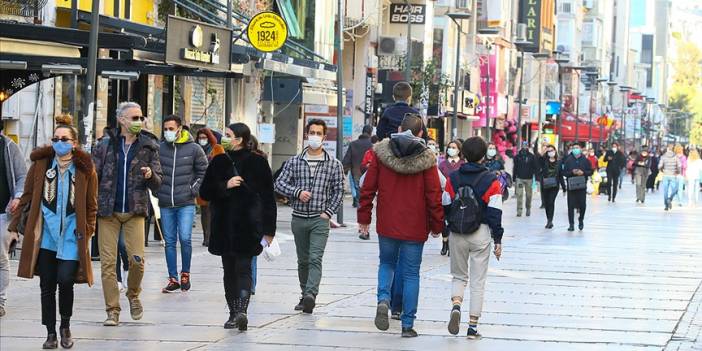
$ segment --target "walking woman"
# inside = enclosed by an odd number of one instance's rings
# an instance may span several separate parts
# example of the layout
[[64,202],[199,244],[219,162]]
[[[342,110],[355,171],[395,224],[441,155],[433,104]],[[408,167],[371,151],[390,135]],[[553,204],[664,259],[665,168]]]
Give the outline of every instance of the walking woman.
[[276,205],[274,195],[272,173],[267,161],[255,148],[249,127],[242,123],[234,123],[225,130],[226,135],[221,140],[226,153],[213,158],[208,167],[200,192],[202,199],[210,202],[211,220],[211,231],[208,249],[211,254],[221,256],[224,273],[224,283],[225,297],[230,310],[229,318],[224,325],[225,329],[237,328],[241,331],[247,330],[248,321],[247,314],[252,285],[252,257],[259,255],[264,247],[272,242],[276,227]]
[[699,152],[695,148],[691,148],[687,162],[686,174],[688,194],[688,206],[693,207],[697,207],[700,189],[700,182],[702,178],[702,161],[700,158]]
[[566,193],[566,186],[562,176],[560,164],[555,146],[551,145],[548,145],[545,155],[541,158],[541,187],[544,198],[547,221],[545,228],[549,229],[553,228],[553,221],[556,198],[559,192],[559,186]]
[[[18,272],[18,277],[29,278],[39,274],[40,279],[42,322],[48,333],[43,349],[56,349],[58,345],[56,329],[56,292],[58,284],[58,302],[61,321],[59,329],[62,348],[71,348],[73,344],[70,327],[74,298],[73,283],[87,283],[91,287],[93,280],[89,243],[95,228],[97,208],[97,177],[90,155],[80,149],[76,129],[68,125],[59,125],[54,131],[52,146],[39,148],[33,151],[30,156],[32,163],[27,175],[27,181],[18,208],[23,209],[28,206],[28,216],[23,224],[24,237]],[[22,215],[17,212],[8,230],[16,231]]]
[[646,189],[647,181],[650,174],[651,165],[651,161],[648,149],[644,147],[641,152],[638,156],[633,166],[633,173],[635,181],[636,187],[636,203],[645,203]]
[[[465,162],[463,159],[461,152],[461,141],[454,140],[447,145],[445,158],[440,162],[438,167],[443,176],[447,179],[450,179],[450,175],[459,169]],[[449,237],[450,231],[447,226],[446,226],[442,234],[442,244],[441,255],[450,255],[449,248]],[[447,211],[450,206],[444,206],[445,213]]]

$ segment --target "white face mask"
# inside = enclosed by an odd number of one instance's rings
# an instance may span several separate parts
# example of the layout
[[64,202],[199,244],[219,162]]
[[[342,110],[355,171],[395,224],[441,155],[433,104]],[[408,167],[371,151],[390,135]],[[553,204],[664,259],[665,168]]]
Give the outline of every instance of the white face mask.
[[164,138],[166,141],[171,143],[175,141],[177,136],[177,131],[170,131],[166,130],[165,132],[164,130]]
[[428,146],[428,147],[432,152],[437,153],[437,149],[436,145],[431,144],[429,145]]
[[612,147],[612,151],[616,153],[618,150],[618,148],[616,147]]
[[491,158],[496,156],[497,152],[497,150],[495,149],[488,149],[487,152],[487,156]]
[[556,152],[554,151],[548,151],[548,156],[552,158],[554,158],[556,156]]
[[449,157],[456,157],[458,154],[458,150],[454,148],[450,148],[446,150]]
[[322,147],[322,141],[323,140],[321,136],[311,135],[309,136],[308,137],[308,143],[310,148],[316,150]]
[[209,143],[210,142],[206,139],[199,139],[198,141],[199,145],[203,146],[207,146]]

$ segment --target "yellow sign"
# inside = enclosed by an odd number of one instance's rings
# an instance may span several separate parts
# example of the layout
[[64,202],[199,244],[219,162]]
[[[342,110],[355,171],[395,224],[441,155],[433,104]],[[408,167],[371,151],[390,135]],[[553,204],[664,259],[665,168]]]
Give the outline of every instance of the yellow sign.
[[267,52],[272,52],[280,49],[285,44],[288,35],[287,26],[283,18],[274,12],[261,12],[253,17],[250,21],[247,30],[247,35],[253,47],[260,51]]
[[432,139],[436,141],[438,138],[438,129],[436,128],[427,128],[428,134],[428,136]]

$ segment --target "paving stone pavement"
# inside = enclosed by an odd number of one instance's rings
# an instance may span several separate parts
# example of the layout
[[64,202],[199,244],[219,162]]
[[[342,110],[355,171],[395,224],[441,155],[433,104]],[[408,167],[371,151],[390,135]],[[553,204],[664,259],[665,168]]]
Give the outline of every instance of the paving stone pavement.
[[[98,262],[94,262],[95,286],[77,285],[72,327],[77,350],[359,350],[590,350],[702,350],[702,256],[702,222],[701,209],[677,208],[664,213],[660,194],[650,194],[645,206],[634,204],[633,186],[627,182],[616,204],[609,204],[605,197],[589,197],[585,231],[567,232],[566,200],[558,195],[555,229],[544,230],[545,218],[536,194],[532,217],[517,218],[514,198],[505,202],[505,230],[503,259],[498,262],[492,258],[485,296],[485,311],[479,328],[484,337],[476,342],[465,339],[465,323],[458,337],[446,332],[450,300],[449,258],[440,256],[440,239],[430,239],[424,251],[419,309],[416,324],[420,338],[401,339],[399,322],[393,321],[388,332],[377,331],[373,324],[378,257],[377,236],[368,241],[357,240],[354,208],[345,207],[347,228],[332,230],[324,261],[324,275],[314,315],[306,315],[292,311],[299,297],[294,246],[290,229],[290,209],[281,206],[278,225],[283,255],[274,262],[259,260],[258,287],[250,308],[250,330],[244,333],[221,328],[228,315],[223,296],[221,262],[200,246],[201,231],[195,228],[191,292],[167,294],[159,292],[167,280],[163,248],[154,242],[148,247],[142,297],[145,313],[142,321],[132,321],[127,310],[121,316],[122,324],[115,328],[101,326],[105,317]],[[40,321],[39,281],[12,278],[6,316],[0,320],[0,350],[38,350],[46,333]],[[13,276],[17,261],[12,261]],[[123,308],[129,305],[122,297]]]

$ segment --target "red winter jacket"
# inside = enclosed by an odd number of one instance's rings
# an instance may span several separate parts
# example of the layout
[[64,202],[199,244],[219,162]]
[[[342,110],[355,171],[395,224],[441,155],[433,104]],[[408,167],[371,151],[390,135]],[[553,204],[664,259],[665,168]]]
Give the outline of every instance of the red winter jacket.
[[444,229],[444,215],[441,203],[442,191],[434,153],[415,138],[406,136],[397,136],[390,139],[385,139],[374,146],[370,163],[361,191],[360,204],[357,212],[359,224],[371,224],[373,202],[377,194],[377,217],[376,230],[379,235],[400,240],[425,242],[430,232],[439,233]]

